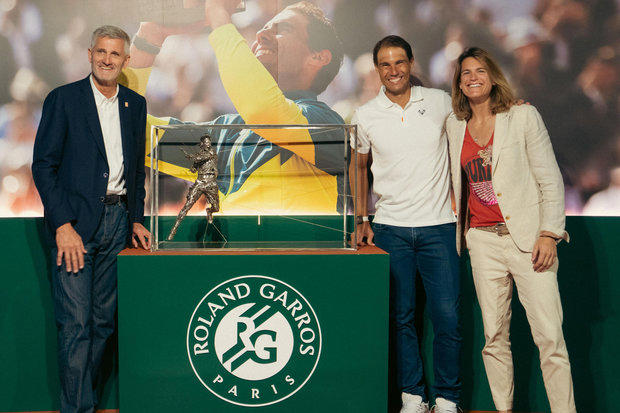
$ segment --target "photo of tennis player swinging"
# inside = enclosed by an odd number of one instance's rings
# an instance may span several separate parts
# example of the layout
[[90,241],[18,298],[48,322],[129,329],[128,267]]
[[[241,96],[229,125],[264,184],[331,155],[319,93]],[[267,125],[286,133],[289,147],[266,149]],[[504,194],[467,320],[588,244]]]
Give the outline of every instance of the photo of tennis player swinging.
[[201,137],[198,146],[198,152],[194,153],[189,153],[181,148],[185,155],[192,163],[190,171],[198,174],[195,181],[190,187],[186,196],[186,201],[183,207],[178,214],[174,225],[167,239],[168,241],[172,241],[181,223],[189,211],[203,194],[207,198],[206,206],[205,204],[208,223],[212,225],[213,221],[212,213],[219,211],[219,199],[217,181],[216,181],[218,173],[217,164],[217,155],[211,144],[211,137],[205,134]]

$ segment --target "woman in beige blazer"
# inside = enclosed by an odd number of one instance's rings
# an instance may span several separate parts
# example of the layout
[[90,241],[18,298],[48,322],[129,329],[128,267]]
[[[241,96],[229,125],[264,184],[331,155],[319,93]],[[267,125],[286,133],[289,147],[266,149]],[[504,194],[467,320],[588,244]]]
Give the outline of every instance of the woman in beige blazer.
[[525,309],[534,340],[539,349],[543,377],[552,412],[570,413],[575,411],[570,364],[562,330],[562,311],[557,281],[557,261],[556,243],[569,237],[564,228],[565,221],[563,183],[546,128],[537,110],[529,105],[513,106],[513,94],[502,72],[487,52],[478,48],[469,48],[458,58],[452,86],[453,113],[447,120],[452,181],[457,213],[457,247],[460,253],[464,234],[471,261],[474,282],[482,313],[486,343],[482,355],[494,402],[498,411],[511,412],[513,404],[513,367],[509,336],[513,282],[518,287],[520,300]]

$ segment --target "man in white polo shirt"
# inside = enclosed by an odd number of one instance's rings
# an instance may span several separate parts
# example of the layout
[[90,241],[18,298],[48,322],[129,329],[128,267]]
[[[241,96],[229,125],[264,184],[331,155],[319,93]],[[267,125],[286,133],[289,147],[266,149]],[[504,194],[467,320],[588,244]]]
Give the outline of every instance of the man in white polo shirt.
[[[398,384],[402,394],[403,405],[401,413],[428,413],[428,406],[418,343],[414,322],[416,271],[420,272],[427,297],[435,336],[433,345],[435,413],[456,412],[460,393],[459,359],[461,342],[458,314],[460,285],[459,280],[459,262],[455,244],[455,221],[449,194],[450,184],[447,141],[443,125],[451,109],[451,99],[447,93],[439,90],[410,85],[410,73],[414,61],[411,46],[399,36],[388,36],[377,43],[373,52],[374,62],[383,84],[378,96],[357,110],[352,121],[358,128],[357,146],[353,148],[358,153],[358,169],[350,174],[357,174],[358,213],[364,217],[358,224],[358,245],[376,245],[390,254],[391,307],[390,314],[395,333],[395,343]],[[372,157],[371,171],[374,177],[373,189],[378,198],[375,217],[371,227],[367,215],[368,180],[366,171],[371,153]]]

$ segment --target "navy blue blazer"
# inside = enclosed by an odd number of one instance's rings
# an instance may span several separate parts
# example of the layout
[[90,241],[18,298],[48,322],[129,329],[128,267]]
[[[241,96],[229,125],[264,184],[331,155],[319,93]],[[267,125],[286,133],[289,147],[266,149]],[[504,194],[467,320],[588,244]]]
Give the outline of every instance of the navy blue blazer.
[[[85,245],[94,234],[104,210],[102,199],[106,194],[109,170],[102,133],[90,80],[86,77],[82,80],[56,88],[45,98],[41,119],[35,139],[32,169],[34,181],[43,202],[46,225],[53,240],[58,226],[71,222]],[[119,84],[118,100],[121,129],[125,185],[127,192],[127,204],[130,225],[135,222],[144,223],[144,208],[146,101],[142,96]]]

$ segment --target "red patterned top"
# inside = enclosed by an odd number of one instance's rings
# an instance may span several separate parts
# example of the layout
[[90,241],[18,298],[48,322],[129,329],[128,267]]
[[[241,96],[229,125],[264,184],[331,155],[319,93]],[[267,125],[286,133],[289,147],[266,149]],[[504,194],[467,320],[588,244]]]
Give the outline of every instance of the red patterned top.
[[491,178],[492,166],[492,155],[493,135],[487,144],[483,147],[479,146],[473,139],[467,127],[466,128],[461,157],[461,165],[468,179],[469,187],[468,203],[470,216],[470,227],[486,226],[490,226],[504,221],[493,187]]

